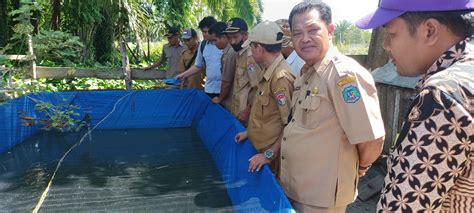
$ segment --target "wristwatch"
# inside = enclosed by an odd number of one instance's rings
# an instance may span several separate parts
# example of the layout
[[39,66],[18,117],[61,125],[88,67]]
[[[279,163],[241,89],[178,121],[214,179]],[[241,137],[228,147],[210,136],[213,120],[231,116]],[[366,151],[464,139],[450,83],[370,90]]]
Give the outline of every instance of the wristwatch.
[[266,149],[264,153],[263,153],[266,158],[269,159],[273,159],[274,153],[272,149],[267,149],[267,151]]

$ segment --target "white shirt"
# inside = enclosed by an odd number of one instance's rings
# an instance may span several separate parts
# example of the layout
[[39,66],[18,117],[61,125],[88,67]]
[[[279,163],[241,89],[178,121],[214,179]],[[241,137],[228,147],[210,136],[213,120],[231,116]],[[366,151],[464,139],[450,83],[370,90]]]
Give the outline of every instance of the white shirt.
[[206,80],[204,90],[206,93],[210,93],[219,94],[221,86],[221,59],[224,51],[218,49],[213,43],[207,43],[201,55],[201,52],[198,48],[198,53],[196,58],[195,65],[200,68],[206,68]]
[[305,62],[297,55],[296,51],[292,50],[294,51],[286,58],[286,60],[290,66],[292,72],[296,77],[300,76],[300,72],[302,67],[304,66]]

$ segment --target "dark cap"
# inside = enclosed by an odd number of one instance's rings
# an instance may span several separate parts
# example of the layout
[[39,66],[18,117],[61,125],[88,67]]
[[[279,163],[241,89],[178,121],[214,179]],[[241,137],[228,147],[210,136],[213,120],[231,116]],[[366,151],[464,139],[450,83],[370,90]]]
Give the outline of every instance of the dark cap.
[[166,32],[165,37],[167,37],[167,38],[172,36],[175,35],[179,35],[179,30],[177,28],[173,27],[169,27],[167,33]]
[[227,23],[227,27],[224,33],[233,33],[242,32],[246,32],[248,31],[248,27],[246,22],[243,19],[239,18],[231,18]]
[[196,37],[197,36],[197,32],[193,29],[191,28],[188,28],[184,29],[181,35],[181,38],[184,39],[189,39],[193,37]]

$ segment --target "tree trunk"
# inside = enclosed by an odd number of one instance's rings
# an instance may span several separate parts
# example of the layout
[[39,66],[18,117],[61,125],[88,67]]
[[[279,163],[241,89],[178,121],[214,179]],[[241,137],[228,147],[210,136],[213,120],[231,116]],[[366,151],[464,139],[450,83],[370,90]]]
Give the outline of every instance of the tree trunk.
[[[34,35],[38,34],[39,30],[39,22],[40,12],[38,10],[34,10],[31,18],[31,21],[30,21],[34,29],[33,32]],[[33,3],[37,1],[36,0],[32,0]]]
[[97,30],[94,36],[94,40],[95,54],[95,59],[100,62],[105,62],[110,61],[112,53],[114,52],[114,36],[115,38],[114,24],[111,16],[108,11],[104,9],[102,12],[103,17],[104,17],[100,24],[98,25]]
[[369,48],[367,61],[366,66],[367,64],[368,69],[373,70],[384,65],[388,62],[389,58],[389,54],[383,47],[384,36],[384,32],[382,27],[378,27],[380,28],[373,29]]
[[11,5],[12,3],[13,10],[15,10],[19,9],[21,5],[21,1],[19,0],[11,0]]
[[61,9],[61,0],[52,0],[52,9],[51,24],[51,28],[56,31],[59,30],[61,23],[61,13],[60,15]]
[[150,45],[150,38],[151,40],[150,36],[151,38],[150,33],[151,35],[150,30],[148,30],[147,33],[147,59],[149,62],[151,58]]
[[[12,35],[13,35],[14,31],[13,33],[13,25],[14,27],[17,23],[18,25],[18,21],[14,21],[13,18],[18,16],[17,14],[15,17],[11,16],[9,17],[10,23],[9,31],[10,29],[9,34]],[[8,12],[10,12],[14,10],[18,10],[21,6],[20,0],[11,0],[10,3],[11,1],[12,10]]]
[[0,29],[0,47],[4,47],[8,42],[9,36],[9,27],[8,22],[9,16],[8,18],[7,4],[7,0],[0,0],[0,26],[2,26]]

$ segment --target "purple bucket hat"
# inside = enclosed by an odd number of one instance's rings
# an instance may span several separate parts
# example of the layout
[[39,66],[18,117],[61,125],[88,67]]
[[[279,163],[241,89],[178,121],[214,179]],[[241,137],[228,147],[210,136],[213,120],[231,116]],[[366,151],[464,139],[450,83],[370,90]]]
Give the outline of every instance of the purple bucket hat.
[[356,24],[359,28],[366,29],[370,29],[378,27],[383,25],[387,23],[401,15],[406,12],[425,11],[444,11],[465,10],[474,8],[474,0],[381,0],[379,5],[376,11],[368,15],[356,22]]

